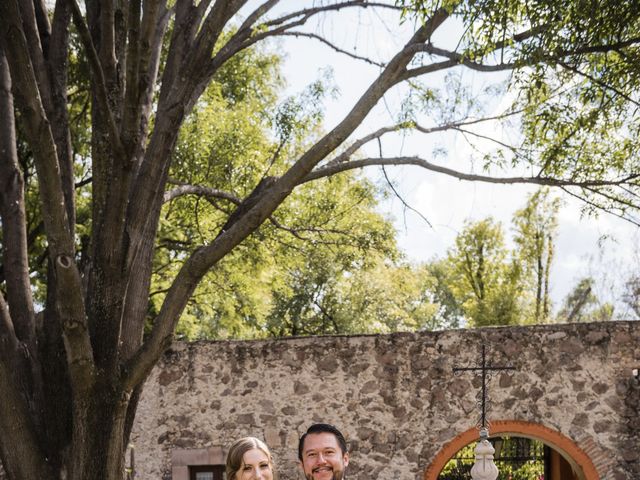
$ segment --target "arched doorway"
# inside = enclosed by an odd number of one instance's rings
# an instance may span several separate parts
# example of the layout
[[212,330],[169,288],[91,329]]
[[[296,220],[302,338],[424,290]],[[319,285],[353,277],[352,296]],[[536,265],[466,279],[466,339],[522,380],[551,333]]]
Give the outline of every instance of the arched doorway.
[[[599,480],[600,477],[593,463],[586,453],[575,444],[572,440],[556,431],[538,424],[521,421],[493,421],[491,425],[491,435],[501,434],[529,438],[541,441],[560,454],[571,466],[581,480]],[[439,474],[445,465],[461,448],[478,439],[478,431],[475,427],[457,436],[442,448],[425,471],[424,480],[437,480]]]

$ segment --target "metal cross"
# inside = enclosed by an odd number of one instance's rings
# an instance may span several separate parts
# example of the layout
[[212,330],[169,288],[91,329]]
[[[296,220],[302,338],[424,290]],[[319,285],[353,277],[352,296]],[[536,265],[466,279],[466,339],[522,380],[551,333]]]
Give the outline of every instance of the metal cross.
[[484,343],[482,346],[482,363],[480,366],[472,367],[457,367],[453,368],[454,373],[466,371],[481,372],[482,380],[482,387],[480,399],[481,409],[481,429],[488,429],[488,426],[486,418],[486,413],[488,400],[487,385],[487,381],[490,377],[492,372],[510,370],[515,370],[515,367],[509,365],[501,366],[494,366],[486,362],[486,349]]

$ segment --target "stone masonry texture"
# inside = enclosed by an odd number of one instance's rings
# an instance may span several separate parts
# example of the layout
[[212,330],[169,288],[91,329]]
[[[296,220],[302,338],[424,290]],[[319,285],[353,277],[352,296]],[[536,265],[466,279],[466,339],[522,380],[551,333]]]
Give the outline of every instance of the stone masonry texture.
[[141,399],[132,437],[135,451],[137,478],[145,480],[167,480],[171,478],[171,454],[178,449],[226,448],[238,437],[252,435],[264,439],[272,449],[280,480],[304,479],[297,465],[297,444],[299,436],[314,422],[330,422],[343,431],[350,445],[351,463],[346,474],[349,480],[420,480],[435,455],[457,435],[474,427],[480,415],[476,400],[481,380],[471,374],[453,375],[452,368],[477,365],[483,343],[494,365],[510,363],[517,369],[513,372],[495,374],[489,384],[491,404],[488,419],[525,421],[540,424],[564,435],[590,456],[602,480],[640,480],[640,385],[630,372],[640,366],[640,322],[611,322],[603,323],[508,327],[381,335],[311,337],[253,341],[220,341],[174,344],[148,380]]

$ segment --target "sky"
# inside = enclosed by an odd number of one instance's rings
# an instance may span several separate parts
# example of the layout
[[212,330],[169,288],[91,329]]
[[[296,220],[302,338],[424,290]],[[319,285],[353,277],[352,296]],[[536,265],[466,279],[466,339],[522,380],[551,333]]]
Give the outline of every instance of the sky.
[[[465,220],[479,220],[490,216],[501,222],[507,232],[514,212],[524,206],[527,195],[536,189],[530,186],[499,185],[466,182],[413,167],[387,168],[388,174],[403,200],[421,215],[403,207],[403,202],[393,197],[381,204],[381,211],[392,216],[398,233],[399,244],[409,260],[419,262],[444,256],[463,227]],[[604,300],[617,303],[617,315],[629,318],[618,297],[623,279],[633,268],[640,269],[640,259],[635,247],[640,239],[638,228],[611,215],[601,215],[597,218],[586,218],[581,215],[579,201],[561,196],[564,204],[559,213],[559,228],[556,243],[557,252],[551,274],[552,297],[557,307],[579,279],[591,274],[598,280],[596,293]],[[325,100],[325,127],[329,129],[339,122],[379,72],[379,68],[335,52],[317,40],[292,38],[281,42],[277,50],[285,55],[283,71],[287,84],[285,95],[298,93],[315,80],[329,74],[337,92]],[[309,24],[306,31],[322,35],[349,52],[385,61],[406,42],[410,24],[399,27],[394,17],[383,17],[370,11],[350,12],[343,11],[336,16],[322,18]],[[434,138],[419,136],[383,138],[382,149],[385,156],[417,155],[445,166],[467,171],[475,169],[468,160],[477,152],[463,137],[442,134]],[[370,114],[352,138],[357,138],[379,127],[392,125],[407,91],[400,86],[392,90]],[[477,92],[503,79],[465,72],[462,79]],[[434,41],[435,45],[448,46],[457,38],[456,25],[450,25]],[[485,125],[476,131],[490,135],[497,135],[508,141],[513,132],[505,131],[495,132],[496,125]],[[443,89],[451,81],[441,75],[429,80],[428,86]],[[366,173],[377,182],[384,181],[379,168],[374,168]],[[506,103],[502,101],[488,107],[488,113],[502,112]],[[283,11],[291,11],[299,2],[290,0],[282,2]],[[364,149],[365,153],[378,154],[378,143]],[[447,152],[434,157],[433,151],[440,148]],[[477,147],[488,147],[480,142]]]

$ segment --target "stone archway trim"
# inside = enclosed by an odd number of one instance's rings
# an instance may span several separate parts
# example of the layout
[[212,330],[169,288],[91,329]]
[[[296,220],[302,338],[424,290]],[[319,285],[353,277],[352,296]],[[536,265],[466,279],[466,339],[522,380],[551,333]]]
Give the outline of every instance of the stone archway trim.
[[[491,422],[491,434],[510,434],[533,438],[542,441],[566,456],[569,461],[581,471],[584,480],[600,480],[600,476],[595,466],[589,456],[569,438],[556,431],[542,425],[524,421],[503,420]],[[439,474],[447,462],[463,447],[478,439],[478,428],[472,428],[457,436],[442,448],[425,471],[424,480],[436,480]]]

